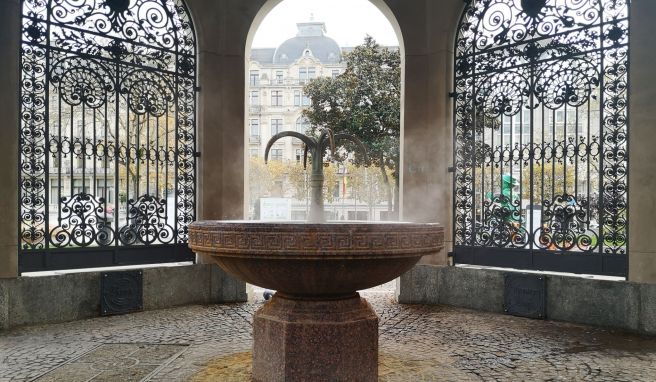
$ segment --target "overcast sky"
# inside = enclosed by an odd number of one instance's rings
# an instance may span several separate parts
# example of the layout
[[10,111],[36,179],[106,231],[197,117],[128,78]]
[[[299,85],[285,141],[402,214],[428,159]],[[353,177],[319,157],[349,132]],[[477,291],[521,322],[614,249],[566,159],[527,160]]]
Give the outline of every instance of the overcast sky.
[[276,47],[286,40],[296,35],[297,30],[296,23],[309,21],[312,14],[315,21],[322,21],[326,23],[327,35],[336,40],[341,47],[349,47],[358,45],[362,43],[366,34],[371,35],[379,44],[387,46],[398,46],[398,40],[394,31],[386,17],[381,13],[379,9],[367,0],[284,0],[279,4],[268,14],[260,25],[253,40],[252,48]]

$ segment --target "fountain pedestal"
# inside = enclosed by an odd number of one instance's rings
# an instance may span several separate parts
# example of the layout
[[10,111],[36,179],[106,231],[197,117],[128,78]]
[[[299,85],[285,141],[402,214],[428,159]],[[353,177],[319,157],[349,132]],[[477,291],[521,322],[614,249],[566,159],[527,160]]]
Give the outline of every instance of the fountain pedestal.
[[368,302],[357,294],[344,299],[317,301],[295,300],[277,294],[255,314],[253,326],[253,379],[258,382],[281,381],[351,381],[374,382],[378,380],[378,318]]
[[443,228],[436,224],[343,222],[322,224],[249,222],[239,221],[205,221],[190,224],[189,245],[195,252],[209,256],[227,272],[251,284],[277,291],[273,298],[257,311],[254,318],[253,377],[257,382],[298,381],[377,381],[378,341],[378,319],[371,306],[355,292],[391,281],[413,267],[422,256],[439,252],[443,245]]

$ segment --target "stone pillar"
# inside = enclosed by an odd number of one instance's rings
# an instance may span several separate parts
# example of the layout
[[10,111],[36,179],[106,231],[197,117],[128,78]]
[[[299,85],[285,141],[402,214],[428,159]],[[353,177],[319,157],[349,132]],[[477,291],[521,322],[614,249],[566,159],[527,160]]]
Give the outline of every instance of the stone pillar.
[[656,2],[648,0],[637,0],[632,2],[630,25],[630,98],[629,129],[629,274],[629,281],[648,283],[656,283],[656,247],[654,221],[656,217],[656,151],[654,147],[656,140],[656,115],[654,111],[656,96],[656,73],[653,66],[656,61],[656,22]]
[[[197,131],[197,147],[201,154],[197,167],[198,185],[198,220],[213,220],[242,219],[244,215],[244,200],[245,94],[245,44],[251,21],[264,1],[260,0],[244,1],[230,0],[218,1],[196,0],[186,0],[194,20],[197,34],[199,67],[198,80],[200,87],[198,98]],[[212,261],[197,255],[197,263],[207,263]]]
[[0,210],[2,214],[0,221],[0,278],[12,278],[18,276],[18,154],[19,102],[18,96],[20,72],[19,68],[21,23],[20,0],[2,0],[0,4],[0,56],[0,103],[3,107],[0,122],[0,174]]
[[452,111],[453,107],[449,94],[452,90],[453,34],[456,28],[463,2],[454,0],[437,2],[431,1],[412,1],[386,0],[399,22],[404,37],[405,53],[404,101],[402,143],[402,220],[418,222],[437,222],[445,227],[445,249],[437,254],[424,257],[420,263],[438,265],[447,265],[447,253],[452,247],[452,174],[447,171],[453,163],[452,145],[453,137]]
[[186,0],[193,16],[196,28],[199,50],[199,72],[198,81],[201,88],[198,97],[198,147],[201,154],[198,165],[198,219],[241,219],[243,214],[244,154],[245,45],[250,23],[263,1],[240,1],[230,0],[220,1]]

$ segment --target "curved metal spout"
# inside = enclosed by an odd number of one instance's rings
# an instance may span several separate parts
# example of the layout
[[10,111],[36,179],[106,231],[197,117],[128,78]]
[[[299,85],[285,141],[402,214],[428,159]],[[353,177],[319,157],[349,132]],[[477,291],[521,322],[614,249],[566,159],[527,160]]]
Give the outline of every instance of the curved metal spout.
[[265,151],[265,163],[268,163],[268,155],[271,148],[275,142],[282,138],[287,137],[294,137],[299,139],[305,143],[306,147],[316,145],[316,141],[312,138],[297,132],[293,131],[284,131],[277,134],[272,137],[268,142]]
[[364,157],[365,165],[369,165],[369,160],[367,152],[366,147],[358,138],[352,135],[343,133],[338,133],[340,134],[335,134],[335,143],[339,145],[339,142],[344,141],[350,141],[358,146],[362,152],[362,153]]
[[324,173],[323,159],[327,148],[330,147],[331,153],[331,157],[334,158],[336,153],[336,145],[341,141],[351,141],[360,147],[363,151],[366,163],[368,160],[365,145],[357,138],[348,134],[334,134],[332,130],[328,128],[323,128],[318,138],[310,137],[294,131],[285,131],[275,135],[268,141],[265,151],[265,163],[268,163],[268,156],[271,148],[275,142],[284,137],[292,137],[300,139],[305,145],[303,162],[306,169],[307,165],[308,151],[312,156],[312,170],[310,178],[311,200],[310,210],[308,222],[313,223],[321,223],[325,222],[323,197]]

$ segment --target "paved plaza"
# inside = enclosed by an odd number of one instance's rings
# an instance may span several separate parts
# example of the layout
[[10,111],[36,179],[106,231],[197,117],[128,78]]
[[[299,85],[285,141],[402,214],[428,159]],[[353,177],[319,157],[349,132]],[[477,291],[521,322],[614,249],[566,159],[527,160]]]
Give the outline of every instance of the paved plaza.
[[[656,381],[656,338],[639,337],[597,328],[493,314],[441,306],[401,305],[394,303],[392,293],[380,289],[364,293],[380,316],[380,345],[379,372],[381,381],[649,381]],[[204,306],[193,306],[58,324],[15,329],[0,333],[0,381],[188,381],[250,381],[251,322],[253,313],[264,302],[256,301],[250,303]]]

